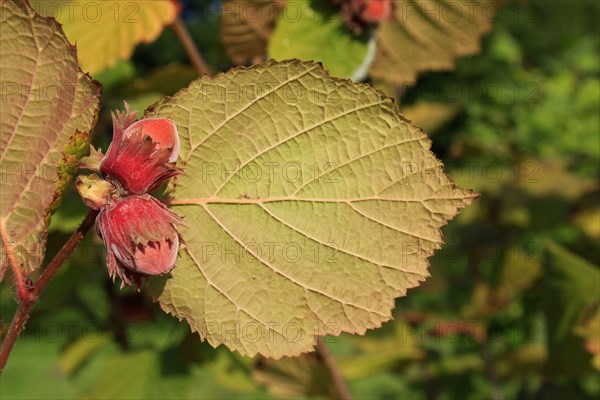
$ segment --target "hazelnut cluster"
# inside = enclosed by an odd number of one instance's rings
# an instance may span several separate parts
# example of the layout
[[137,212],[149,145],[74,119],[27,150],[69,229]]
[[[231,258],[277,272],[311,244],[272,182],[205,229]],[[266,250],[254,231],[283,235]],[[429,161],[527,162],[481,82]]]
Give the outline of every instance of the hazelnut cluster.
[[76,186],[84,202],[92,209],[100,210],[96,218],[96,229],[108,249],[107,263],[109,274],[113,280],[118,276],[124,284],[140,286],[142,277],[167,273],[174,267],[179,245],[177,226],[183,223],[182,219],[148,193],[156,189],[169,178],[181,174],[182,170],[176,166],[179,149],[179,141],[176,123],[167,118],[149,118],[136,121],[136,115],[127,108],[124,113],[113,114],[113,139],[105,155],[94,151],[91,157],[82,160],[80,167],[97,172],[90,175],[82,175],[77,178]]

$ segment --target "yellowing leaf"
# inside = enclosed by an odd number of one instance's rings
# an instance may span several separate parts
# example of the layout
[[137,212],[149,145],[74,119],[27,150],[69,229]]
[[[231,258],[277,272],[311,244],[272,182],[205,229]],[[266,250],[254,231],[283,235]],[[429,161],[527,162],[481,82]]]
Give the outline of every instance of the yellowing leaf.
[[393,19],[382,22],[376,31],[377,39],[377,52],[375,60],[370,69],[370,73],[373,78],[399,85],[414,83],[418,73],[430,70],[436,71],[453,69],[456,58],[477,53],[480,48],[479,41],[481,36],[488,31],[499,6],[490,0],[484,0],[476,3],[468,0],[461,0],[449,2],[440,0],[426,1],[405,0],[394,2]]
[[274,22],[281,11],[282,0],[223,0],[221,7],[221,38],[227,53],[234,63],[241,64],[259,59],[265,54],[266,44],[273,30]]
[[455,117],[460,112],[460,107],[456,104],[420,102],[416,104],[404,107],[401,110],[404,116],[414,124],[420,127],[431,134],[436,132]]
[[392,100],[367,85],[330,77],[319,64],[295,60],[235,69],[214,78],[202,77],[171,98],[164,99],[146,112],[146,116],[170,117],[177,123],[181,138],[180,161],[186,172],[172,184],[172,209],[184,217],[190,228],[180,230],[185,243],[170,277],[153,279],[149,289],[165,311],[185,320],[215,347],[221,343],[246,355],[289,356],[312,350],[316,335],[338,335],[342,332],[362,334],[390,319],[395,300],[427,277],[428,257],[443,244],[440,228],[474,197],[472,192],[458,188],[443,172],[441,164],[430,151],[428,135],[404,120]]
[[575,220],[576,223],[587,236],[596,240],[600,240],[600,206],[596,205],[596,206],[592,208],[588,208],[584,209],[577,213]]
[[541,245],[534,242],[530,242],[520,246],[514,246],[508,249],[504,254],[503,260],[500,269],[500,275],[498,284],[495,291],[496,298],[495,304],[505,304],[511,301],[517,295],[529,289],[540,279],[543,274],[543,269],[541,255]]
[[315,354],[307,354],[300,357],[291,358],[287,357],[279,360],[261,359],[257,362],[252,373],[254,380],[259,384],[265,386],[274,397],[292,397],[299,398],[319,396],[326,398],[336,398],[336,391],[328,370],[321,359]]
[[89,134],[94,124],[99,105],[99,84],[78,69],[76,53],[55,21],[38,15],[22,0],[2,1],[2,21],[0,33],[0,57],[1,83],[3,93],[0,105],[0,168],[2,180],[2,191],[0,197],[0,229],[2,238],[1,265],[5,262],[5,256],[12,251],[18,262],[27,273],[38,267],[44,258],[48,216],[51,207],[59,198],[71,177],[78,159],[89,146]]
[[92,73],[98,72],[113,65],[120,59],[129,59],[136,45],[142,42],[153,42],[162,31],[165,26],[171,24],[176,16],[176,7],[173,0],[124,0],[102,1],[85,0],[77,1],[62,0],[56,1],[36,0],[31,2],[34,9],[43,15],[55,17],[62,25],[65,33],[71,42],[76,43],[81,67],[85,71]]

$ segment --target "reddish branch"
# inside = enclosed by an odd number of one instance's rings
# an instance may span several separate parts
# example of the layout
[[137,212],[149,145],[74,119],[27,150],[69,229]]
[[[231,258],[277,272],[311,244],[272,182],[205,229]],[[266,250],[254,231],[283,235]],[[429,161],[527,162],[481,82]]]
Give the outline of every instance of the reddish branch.
[[[68,240],[48,265],[31,291],[28,291],[21,301],[5,337],[0,350],[0,372],[3,370],[12,349],[29,316],[29,313],[36,303],[42,291],[54,275],[57,270],[70,255],[89,230],[94,224],[97,211],[91,210],[87,215],[77,230]],[[25,282],[22,287],[26,289]]]
[[[28,291],[26,286],[25,277],[21,268],[18,262],[14,253],[14,250],[6,231],[5,221],[0,221],[0,234],[6,253],[8,259],[8,263],[11,268],[13,273],[14,279],[17,289],[17,295],[22,302],[28,295]],[[2,280],[4,273],[5,268],[2,268],[2,272],[0,274],[0,280]]]
[[171,27],[184,48],[190,60],[197,71],[201,75],[210,75],[210,71],[203,59],[200,53],[186,27],[184,23],[178,15],[171,26]]
[[351,394],[344,378],[339,368],[335,359],[321,337],[319,337],[317,341],[316,350],[320,359],[328,370],[337,393],[337,398],[341,400],[351,400]]

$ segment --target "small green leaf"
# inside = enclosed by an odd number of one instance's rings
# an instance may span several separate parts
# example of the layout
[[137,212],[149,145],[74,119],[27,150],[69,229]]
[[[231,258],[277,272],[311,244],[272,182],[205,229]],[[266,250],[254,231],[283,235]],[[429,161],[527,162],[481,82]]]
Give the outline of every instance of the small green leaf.
[[95,352],[106,345],[110,338],[109,334],[105,333],[100,336],[99,340],[91,340],[86,336],[79,338],[69,345],[61,355],[58,364],[58,368],[62,374],[69,376],[75,373],[88,359],[92,357]]
[[254,380],[259,384],[265,386],[274,397],[291,397],[298,398],[320,396],[326,398],[336,398],[336,394],[335,387],[331,379],[330,374],[326,367],[316,354],[306,354],[299,357],[288,357],[277,360],[260,358],[256,364],[252,374]]
[[[11,353],[11,358],[0,376],[0,398],[5,399],[68,399],[77,398],[78,391],[76,386],[57,366],[59,362],[59,342],[52,340],[48,340],[42,332],[41,336],[25,336],[21,337],[18,344]],[[50,384],[41,384],[47,382],[53,382]]]
[[362,334],[390,319],[395,299],[427,278],[428,257],[443,244],[440,228],[475,197],[472,192],[458,188],[442,171],[442,164],[431,152],[427,135],[403,119],[393,101],[368,85],[332,78],[319,64],[299,61],[270,62],[250,68],[237,68],[213,78],[202,77],[171,98],[164,99],[146,112],[147,117],[170,117],[178,126],[181,141],[180,162],[186,173],[171,183],[173,211],[185,217],[188,227],[180,231],[185,243],[170,278],[161,277],[151,280],[151,293],[166,311],[184,319],[212,345],[226,344],[229,348],[251,356],[257,353],[277,358],[313,350],[315,336],[345,332]]
[[574,332],[575,328],[583,317],[586,308],[595,306],[600,299],[600,270],[594,265],[559,245],[550,241],[547,245],[547,257],[545,266],[543,308],[547,324],[549,361],[547,365],[550,373],[559,374],[575,375],[590,365],[590,354],[585,353],[583,339]]
[[151,393],[150,386],[159,379],[160,363],[159,354],[153,352],[149,350],[140,351],[118,354],[107,359],[102,370],[97,375],[93,385],[87,392],[88,396],[95,399],[139,399],[146,398]]
[[270,57],[280,60],[296,58],[303,60],[321,62],[332,75],[355,80],[363,79],[374,54],[374,42],[369,43],[369,34],[357,36],[348,28],[340,17],[338,8],[323,1],[302,1],[287,2],[283,17],[277,21],[275,30],[269,42],[268,52]]

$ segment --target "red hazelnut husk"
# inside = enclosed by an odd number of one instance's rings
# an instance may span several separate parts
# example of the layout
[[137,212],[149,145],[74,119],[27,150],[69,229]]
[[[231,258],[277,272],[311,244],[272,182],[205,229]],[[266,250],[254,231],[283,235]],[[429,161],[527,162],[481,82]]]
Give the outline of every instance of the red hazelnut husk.
[[[176,126],[170,119],[152,118],[135,121],[136,115],[126,106],[126,111],[113,116],[114,134],[112,142],[105,156],[92,148],[91,154],[80,161],[80,167],[97,173],[78,176],[76,186],[84,202],[91,208],[99,211],[96,221],[97,231],[108,249],[107,263],[109,274],[113,280],[118,277],[127,285],[136,285],[139,289],[143,276],[167,274],[175,265],[180,240],[176,227],[184,221],[147,192],[154,190],[169,178],[182,173],[175,165],[179,150],[179,140]],[[102,172],[102,177],[96,174]]]
[[392,4],[391,0],[355,0],[353,1],[356,12],[364,22],[374,24],[381,22],[390,17],[392,9]]
[[102,208],[96,219],[97,232],[103,240],[108,250],[108,268],[109,274],[113,280],[117,277],[121,278],[124,284],[140,286],[142,277],[146,275],[159,275],[167,273],[174,267],[179,245],[179,239],[176,227],[182,223],[182,219],[173,213],[165,206],[149,194],[126,196]]
[[108,179],[117,180],[128,193],[135,194],[141,194],[149,192],[157,188],[166,180],[183,172],[175,166],[179,151],[179,139],[176,124],[169,119],[161,118],[151,118],[135,121],[135,114],[127,109],[125,113],[113,114],[113,139],[107,152],[100,164],[100,170]]
[[357,34],[361,34],[371,26],[374,26],[392,17],[393,5],[392,0],[331,0],[336,4],[341,4],[341,14],[342,18],[351,29]]

